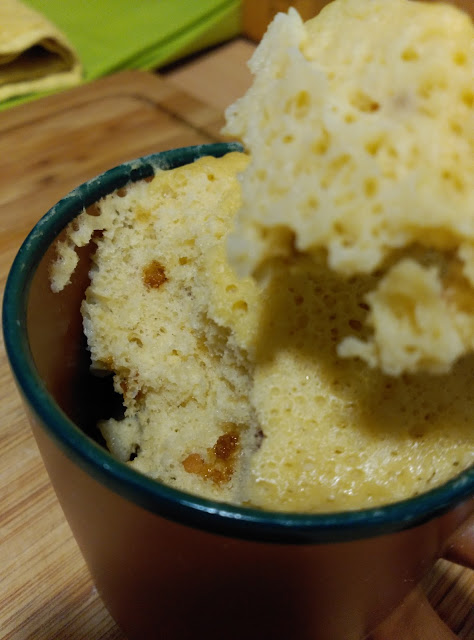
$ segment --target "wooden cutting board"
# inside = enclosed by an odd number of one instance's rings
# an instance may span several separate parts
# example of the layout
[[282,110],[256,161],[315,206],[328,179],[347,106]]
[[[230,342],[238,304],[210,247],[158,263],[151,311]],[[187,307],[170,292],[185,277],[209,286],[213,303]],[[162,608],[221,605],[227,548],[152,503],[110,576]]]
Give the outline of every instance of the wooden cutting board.
[[[125,72],[47,99],[28,104],[0,114],[0,285],[2,290],[10,264],[21,242],[35,222],[58,200],[78,184],[123,161],[164,149],[220,140],[222,114],[153,74],[137,72]],[[98,597],[84,563],[54,495],[24,415],[19,397],[11,377],[2,344],[0,351],[0,395],[3,417],[0,427],[1,454],[0,474],[0,638],[18,640],[124,640],[124,636],[111,619]],[[441,560],[425,582],[425,589],[440,615],[460,639],[474,638],[474,573]]]

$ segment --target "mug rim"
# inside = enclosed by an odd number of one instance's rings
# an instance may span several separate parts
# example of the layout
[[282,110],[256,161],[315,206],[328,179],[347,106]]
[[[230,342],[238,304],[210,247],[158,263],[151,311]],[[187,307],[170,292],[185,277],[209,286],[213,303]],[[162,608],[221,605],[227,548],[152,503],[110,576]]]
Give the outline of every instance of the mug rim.
[[24,402],[43,428],[69,458],[97,481],[116,493],[149,511],[176,522],[213,533],[255,541],[291,544],[305,544],[349,541],[392,533],[420,525],[450,510],[474,495],[474,464],[447,482],[422,494],[386,505],[356,510],[315,513],[268,511],[250,507],[243,507],[210,500],[170,487],[141,473],[113,458],[111,454],[88,436],[61,410],[47,390],[36,369],[28,343],[26,325],[26,312],[30,283],[37,267],[47,249],[65,226],[86,208],[105,196],[129,183],[153,176],[155,171],[178,167],[207,155],[219,157],[233,151],[244,151],[238,142],[206,144],[163,151],[126,162],[105,172],[78,186],[56,204],[38,221],[20,247],[9,272],[3,297],[3,335],[10,366]]

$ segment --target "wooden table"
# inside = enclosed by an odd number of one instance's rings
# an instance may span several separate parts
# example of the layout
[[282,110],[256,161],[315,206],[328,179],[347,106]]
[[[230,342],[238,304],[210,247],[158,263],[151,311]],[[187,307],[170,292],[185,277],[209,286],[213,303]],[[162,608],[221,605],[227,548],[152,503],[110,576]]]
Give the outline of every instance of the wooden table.
[[[144,73],[128,72],[46,99],[18,107],[0,115],[0,282],[2,290],[10,263],[27,232],[46,210],[72,188],[111,166],[134,157],[169,148],[218,140],[223,119],[222,110],[245,90],[250,80],[244,63],[254,47],[243,40],[237,40],[167,72],[164,78]],[[101,603],[51,487],[23,413],[19,397],[12,380],[2,346],[0,353],[0,394],[3,410],[0,437],[2,460],[0,471],[0,638],[15,640],[123,640],[123,636]],[[425,589],[438,612],[460,639],[474,638],[474,574],[470,571],[441,560],[425,582]]]

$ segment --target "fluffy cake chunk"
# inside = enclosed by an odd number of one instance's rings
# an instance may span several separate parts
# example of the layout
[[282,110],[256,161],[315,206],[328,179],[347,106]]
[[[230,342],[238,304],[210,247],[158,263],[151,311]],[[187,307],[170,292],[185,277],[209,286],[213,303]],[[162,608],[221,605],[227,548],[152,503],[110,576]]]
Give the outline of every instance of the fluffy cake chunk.
[[[242,140],[251,153],[251,162],[241,177],[243,204],[228,244],[229,258],[239,273],[261,275],[272,258],[298,252],[325,256],[330,267],[344,276],[380,272],[368,301],[372,308],[367,320],[372,330],[363,342],[356,336],[341,340],[340,355],[360,357],[394,375],[404,371],[446,371],[463,354],[474,350],[474,323],[465,307],[469,297],[469,313],[474,307],[474,27],[468,16],[450,5],[399,0],[335,0],[314,19],[303,23],[295,9],[276,17],[250,62],[255,82],[246,94],[227,110],[227,133]],[[425,292],[436,287],[438,300],[429,305],[430,315],[436,315],[425,334],[422,320],[428,309],[419,299],[420,286]],[[459,278],[446,281],[442,266],[448,259],[459,264]],[[411,282],[398,260],[418,260],[417,277]],[[418,249],[441,254],[427,268]],[[388,335],[399,335],[396,354],[387,340]],[[439,337],[436,326],[451,338]],[[397,294],[403,285],[403,301]]]
[[128,461],[137,469],[168,484],[210,498],[237,501],[241,499],[241,470],[252,447],[255,429],[252,410],[246,399],[249,392],[249,381],[244,369],[245,353],[224,352],[228,340],[227,329],[216,324],[207,314],[207,296],[201,284],[204,256],[227,232],[230,217],[240,204],[240,193],[236,186],[236,174],[247,162],[246,155],[234,153],[221,160],[206,158],[174,171],[159,171],[151,183],[139,183],[128,188],[125,193],[111,195],[99,203],[99,216],[84,213],[70,229],[68,240],[58,248],[59,258],[53,270],[53,281],[59,289],[68,279],[72,247],[89,241],[95,229],[102,232],[93,239],[97,245],[90,283],[82,310],[93,369],[113,372],[115,390],[124,397],[125,415],[123,420],[110,420],[103,423],[101,429],[111,451],[119,460]]

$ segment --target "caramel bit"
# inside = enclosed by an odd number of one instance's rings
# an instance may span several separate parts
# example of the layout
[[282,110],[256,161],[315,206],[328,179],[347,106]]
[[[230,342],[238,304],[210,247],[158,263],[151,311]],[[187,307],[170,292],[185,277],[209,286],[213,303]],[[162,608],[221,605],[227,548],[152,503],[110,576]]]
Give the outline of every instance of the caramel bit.
[[199,454],[195,453],[193,454],[189,454],[182,462],[184,468],[186,472],[191,473],[205,477],[208,471],[209,471],[208,466],[202,457]]
[[222,460],[229,460],[234,454],[238,446],[239,440],[238,435],[234,433],[226,433],[218,438],[216,443],[213,448],[214,453],[217,459]]
[[213,447],[207,450],[207,459],[204,459],[200,454],[194,453],[187,456],[182,462],[184,468],[186,472],[195,474],[200,476],[205,480],[211,480],[214,484],[219,485],[229,482],[234,472],[235,457],[239,449],[239,435],[237,431],[230,431],[220,436]]
[[164,267],[158,261],[154,260],[143,269],[143,282],[147,288],[158,288],[167,281],[167,279]]

